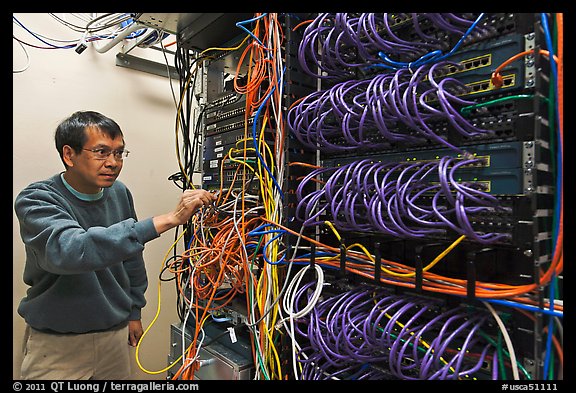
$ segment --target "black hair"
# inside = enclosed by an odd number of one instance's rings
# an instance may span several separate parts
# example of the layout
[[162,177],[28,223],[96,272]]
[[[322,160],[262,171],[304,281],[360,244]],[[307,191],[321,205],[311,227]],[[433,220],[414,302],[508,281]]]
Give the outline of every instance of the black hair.
[[63,157],[63,146],[68,145],[76,152],[81,152],[87,139],[86,129],[90,127],[96,128],[113,139],[119,136],[123,137],[123,133],[118,123],[103,114],[93,111],[77,111],[60,123],[56,129],[55,134],[55,145],[65,166],[66,166]]

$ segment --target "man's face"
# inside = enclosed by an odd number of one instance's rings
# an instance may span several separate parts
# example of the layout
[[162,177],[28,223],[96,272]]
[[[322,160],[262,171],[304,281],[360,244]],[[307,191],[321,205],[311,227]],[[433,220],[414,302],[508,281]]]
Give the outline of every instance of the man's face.
[[[67,182],[75,189],[80,192],[88,194],[94,194],[99,192],[101,188],[110,187],[119,175],[123,165],[123,161],[117,158],[114,152],[119,152],[124,150],[124,141],[121,135],[113,139],[96,128],[86,128],[87,141],[80,152],[75,152],[70,146],[64,146],[64,157],[68,166],[65,176]],[[113,153],[106,156],[109,151]]]

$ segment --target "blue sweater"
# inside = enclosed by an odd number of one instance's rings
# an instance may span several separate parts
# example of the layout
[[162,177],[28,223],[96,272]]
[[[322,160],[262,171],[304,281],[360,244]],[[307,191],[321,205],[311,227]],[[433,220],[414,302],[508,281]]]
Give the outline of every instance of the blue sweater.
[[15,201],[15,211],[19,221],[21,237],[25,245],[26,260],[23,278],[29,288],[18,308],[19,313],[32,328],[63,333],[83,333],[114,328],[141,318],[141,310],[146,303],[144,295],[148,284],[143,255],[145,243],[159,236],[150,218],[141,221],[137,220],[131,193],[122,182],[117,181],[110,187],[105,189],[101,198],[94,201],[81,200],[69,191],[58,174],[46,180],[33,183],[20,192]]

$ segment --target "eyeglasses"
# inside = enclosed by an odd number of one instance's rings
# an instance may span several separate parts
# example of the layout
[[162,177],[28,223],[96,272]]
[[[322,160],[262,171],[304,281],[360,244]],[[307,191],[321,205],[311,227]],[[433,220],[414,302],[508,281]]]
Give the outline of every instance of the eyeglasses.
[[126,157],[128,156],[129,152],[128,150],[112,150],[105,148],[101,148],[97,149],[82,149],[84,150],[92,152],[94,155],[95,159],[100,160],[105,160],[111,155],[109,154],[113,154],[115,159],[119,161],[121,161]]

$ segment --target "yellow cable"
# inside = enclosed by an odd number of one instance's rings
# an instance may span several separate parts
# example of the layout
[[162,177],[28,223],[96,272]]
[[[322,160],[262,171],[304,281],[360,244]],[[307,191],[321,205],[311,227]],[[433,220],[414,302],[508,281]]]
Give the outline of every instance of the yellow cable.
[[[272,353],[269,353],[268,360],[271,370],[276,370],[276,375],[281,379],[282,369],[277,350],[274,344],[273,334],[277,334],[275,327],[278,314],[278,304],[276,303],[270,313],[270,321],[268,329],[266,333],[269,339]],[[273,196],[274,188],[272,176],[267,176],[266,195],[269,195],[265,204],[266,216],[273,221],[278,211]],[[270,265],[271,286],[272,296],[278,297],[279,292],[279,288],[278,265]],[[274,155],[264,138],[265,134],[264,126],[259,138],[259,143],[267,152],[270,159],[270,169],[272,173],[275,169],[274,162]],[[274,261],[278,260],[279,246],[279,240],[275,240],[271,245],[269,260]],[[267,235],[272,239],[272,234]]]
[[[159,374],[165,372],[171,368],[181,360],[182,356],[181,356],[174,362],[172,364],[161,370],[155,371],[151,371],[144,368],[140,362],[139,357],[139,352],[140,346],[144,338],[152,326],[156,321],[160,313],[161,307],[161,281],[159,278],[158,283],[158,302],[156,315],[148,326],[144,331],[140,339],[137,344],[135,354],[135,358],[138,365],[140,369],[144,372],[148,374]],[[165,264],[168,258],[168,255],[172,249],[176,246],[179,241],[186,232],[185,228],[180,235],[168,250],[164,258],[162,266]]]
[[206,52],[213,50],[219,50],[223,51],[230,50],[236,50],[240,48],[246,41],[250,36],[251,35],[247,35],[238,46],[231,48],[226,48],[216,47],[208,48],[204,50],[199,54],[202,55]]
[[[261,331],[268,340],[268,345],[262,345],[263,350],[260,352],[270,370],[276,370],[275,375],[281,375],[281,368],[277,350],[274,345],[273,336],[278,307],[276,304],[269,314],[269,322],[268,326],[262,326]],[[265,312],[267,289],[269,285],[273,293],[278,293],[277,265],[265,264],[262,271],[260,278],[257,282],[256,289],[258,307],[261,313]],[[265,212],[265,216],[273,221],[273,218],[276,212],[273,194],[273,181],[271,176],[263,166],[262,160],[257,160],[260,183],[260,191],[262,198],[262,202]],[[264,139],[267,117],[264,117],[261,131],[258,139],[258,143],[265,152],[262,157],[269,157],[268,166],[271,172],[274,170],[274,161],[272,152],[269,146]],[[266,250],[269,260],[273,261],[277,259],[278,251],[278,240],[268,246]],[[273,234],[265,234],[263,238],[264,244],[272,239]],[[255,151],[255,148],[249,149]]]
[[[434,259],[433,261],[423,268],[423,271],[426,272],[434,266],[441,260],[453,249],[463,240],[465,239],[465,235],[462,235],[457,239]],[[388,274],[398,277],[414,277],[416,273],[415,272],[407,273],[400,273],[389,270],[381,266],[381,270]],[[370,260],[372,263],[376,262],[374,258],[363,245],[356,243],[346,247],[347,251],[356,246],[360,248]],[[342,238],[332,223],[328,221],[323,222],[331,228],[337,238],[340,243]]]
[[341,242],[341,237],[337,230],[335,228],[333,224],[329,221],[325,221],[324,223],[331,228],[331,229],[335,235],[338,241]]
[[228,153],[228,158],[229,158],[231,162],[235,162],[239,164],[243,165],[247,167],[254,173],[258,176],[255,169],[249,164],[245,161],[240,160],[236,158],[231,154],[234,152],[238,152],[238,150],[233,148],[231,148]]
[[267,355],[267,360],[270,364],[272,366],[271,369],[276,369],[273,367],[274,363],[273,361],[274,359],[276,364],[277,370],[280,372],[276,375],[281,375],[281,366],[280,361],[277,350],[276,349],[274,345],[273,338],[270,332],[269,328],[267,331],[266,329],[266,334],[270,343],[269,348],[271,349],[272,353]]

